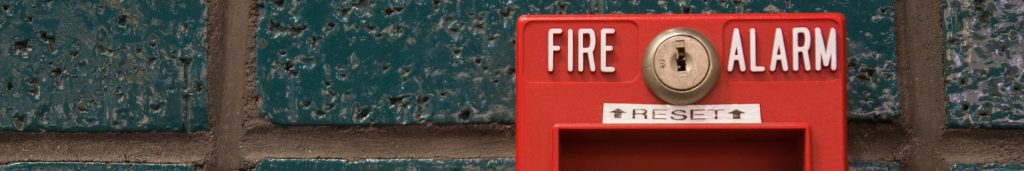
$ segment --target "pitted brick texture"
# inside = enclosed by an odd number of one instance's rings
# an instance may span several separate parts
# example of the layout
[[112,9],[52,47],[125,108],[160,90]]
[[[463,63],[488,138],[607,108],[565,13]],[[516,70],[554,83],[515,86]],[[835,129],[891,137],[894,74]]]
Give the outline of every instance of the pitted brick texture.
[[205,75],[207,55],[205,42],[207,22],[205,18],[206,4],[199,0],[131,1],[47,1],[27,0],[0,2],[0,31],[3,35],[0,44],[0,73],[0,130],[11,131],[200,131],[208,128],[206,83]]
[[892,1],[879,0],[849,2],[841,1],[802,1],[793,3],[786,1],[696,1],[692,2],[642,1],[563,2],[545,1],[351,1],[346,2],[258,0],[259,19],[256,33],[257,83],[261,106],[260,113],[277,125],[451,124],[480,123],[510,123],[514,121],[514,75],[515,23],[517,17],[525,14],[684,13],[817,12],[843,12],[847,17],[849,36],[849,117],[855,120],[889,120],[898,117],[894,46]]
[[1024,45],[1024,39],[1021,34],[1024,11],[1020,10],[1024,2],[1018,1],[961,1],[943,0],[943,24],[945,40],[945,71],[947,124],[954,128],[1024,128],[1024,105],[1021,101],[1024,97]]

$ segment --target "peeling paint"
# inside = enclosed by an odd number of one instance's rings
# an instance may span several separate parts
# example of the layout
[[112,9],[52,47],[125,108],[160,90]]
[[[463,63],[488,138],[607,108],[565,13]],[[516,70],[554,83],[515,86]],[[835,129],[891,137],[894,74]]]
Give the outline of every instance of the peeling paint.
[[951,167],[949,171],[1015,171],[1024,170],[1024,164],[1018,163],[990,163],[986,164],[956,164]]
[[1024,98],[1024,63],[1024,40],[1020,31],[1024,28],[1021,20],[1024,15],[1024,1],[948,1],[943,1],[943,25],[945,29],[945,70],[947,123],[949,127],[958,128],[1024,128],[1024,104],[1019,101]]
[[883,0],[849,2],[843,1],[811,1],[794,3],[782,0],[758,1],[591,1],[583,2],[541,1],[407,1],[399,0],[346,2],[262,0],[257,2],[260,14],[256,32],[257,89],[261,104],[260,113],[273,123],[281,125],[328,125],[514,123],[515,72],[514,67],[514,28],[517,17],[525,14],[708,13],[801,12],[842,12],[847,15],[850,47],[849,94],[850,118],[862,120],[889,120],[898,117],[898,91],[896,87],[892,2]]
[[900,171],[900,164],[897,162],[884,162],[864,161],[853,162],[849,163],[848,169],[851,171]]
[[5,40],[0,42],[0,69],[6,74],[0,74],[0,130],[13,131],[200,131],[208,128],[206,85],[204,77],[207,57],[205,39],[206,33],[205,4],[198,0],[152,1],[47,1],[0,1],[0,32]]

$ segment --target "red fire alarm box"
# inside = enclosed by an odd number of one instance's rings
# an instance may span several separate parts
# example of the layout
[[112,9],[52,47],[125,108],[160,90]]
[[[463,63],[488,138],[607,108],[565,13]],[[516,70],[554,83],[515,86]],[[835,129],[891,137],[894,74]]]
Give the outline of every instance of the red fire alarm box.
[[809,13],[804,14],[610,15],[528,15],[520,17],[517,26],[517,126],[517,170],[846,170],[845,20],[840,13]]

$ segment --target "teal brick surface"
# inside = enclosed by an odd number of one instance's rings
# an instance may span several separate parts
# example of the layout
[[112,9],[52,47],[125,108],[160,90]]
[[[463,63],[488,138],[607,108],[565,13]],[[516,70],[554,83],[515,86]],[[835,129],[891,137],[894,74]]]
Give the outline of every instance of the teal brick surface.
[[13,0],[0,2],[0,61],[0,131],[195,131],[208,129],[206,84],[204,80],[207,61],[206,33],[207,29],[206,4],[200,0],[120,1],[92,0],[58,1],[42,0]]
[[350,161],[338,159],[265,159],[260,162],[254,170],[259,171],[298,170],[312,171],[345,170],[363,170],[392,171],[421,170],[427,171],[438,170],[450,171],[473,170],[504,171],[513,171],[515,163],[513,159],[458,159],[442,160],[420,159],[374,159],[358,161]]
[[900,171],[900,164],[896,162],[878,162],[870,161],[872,162],[866,161],[858,161],[849,163],[848,168],[849,171]]
[[195,169],[192,165],[184,164],[164,164],[142,163],[109,163],[87,162],[19,162],[4,165],[0,165],[0,171],[53,171],[57,170],[62,171],[152,171],[156,170],[165,171],[194,171]]
[[832,12],[844,12],[848,23],[849,89],[849,117],[854,120],[889,120],[898,116],[892,0],[843,1],[839,0],[807,1],[770,0],[760,1],[620,1],[569,2],[529,0],[515,1],[408,1],[396,0],[374,1],[303,1],[259,0],[258,5],[259,16],[256,33],[257,89],[261,104],[260,113],[273,123],[281,125],[333,125],[509,123],[514,122],[514,44],[516,18],[524,14],[689,13]]
[[947,122],[949,127],[958,128],[1024,128],[1024,105],[1021,101],[1024,97],[1024,40],[1021,32],[1024,28],[1024,11],[1019,9],[1024,4],[1020,1],[961,1],[943,0],[943,25],[945,32],[945,56],[944,61]]
[[1018,163],[991,163],[987,164],[956,164],[951,167],[950,171],[1019,171],[1024,170],[1024,164]]

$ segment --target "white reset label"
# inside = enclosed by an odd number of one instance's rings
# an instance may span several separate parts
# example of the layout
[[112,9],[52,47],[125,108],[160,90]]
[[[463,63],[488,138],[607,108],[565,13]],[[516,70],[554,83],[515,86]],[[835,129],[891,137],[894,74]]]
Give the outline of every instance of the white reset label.
[[602,116],[604,124],[688,124],[711,123],[761,123],[760,104],[723,104],[701,105],[687,105],[645,104],[611,103],[605,103],[603,110]]

